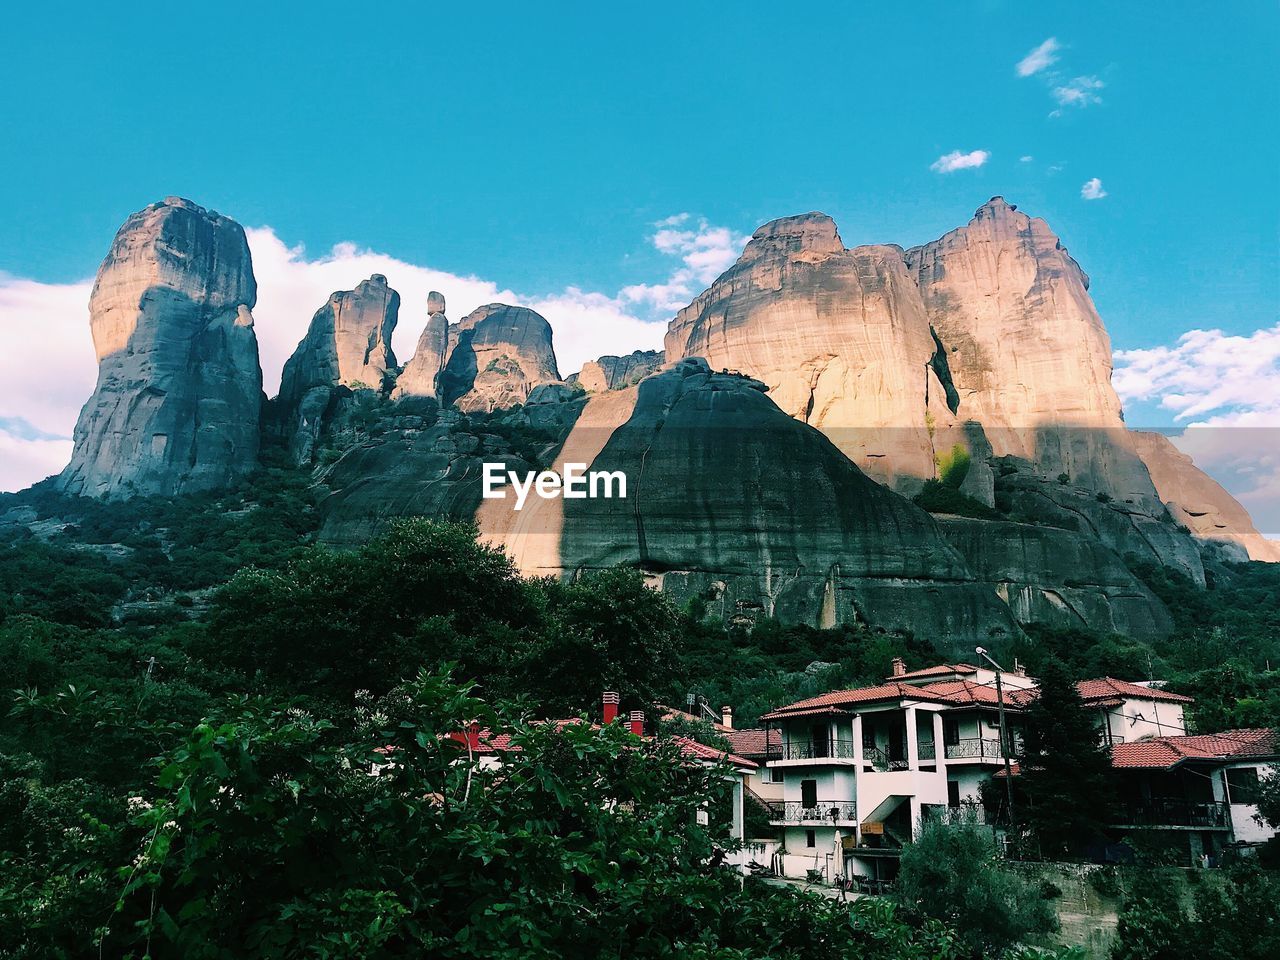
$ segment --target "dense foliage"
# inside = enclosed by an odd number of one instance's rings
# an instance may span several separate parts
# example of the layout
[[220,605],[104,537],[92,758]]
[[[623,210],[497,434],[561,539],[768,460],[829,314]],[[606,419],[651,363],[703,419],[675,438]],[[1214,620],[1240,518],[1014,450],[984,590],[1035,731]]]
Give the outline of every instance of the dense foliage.
[[[954,956],[977,950],[923,917],[958,919],[946,901],[844,905],[735,882],[714,866],[722,816],[697,829],[696,809],[715,800],[718,782],[658,748],[640,750],[619,731],[560,730],[530,720],[594,711],[602,689],[619,689],[628,705],[733,704],[740,727],[778,704],[839,687],[880,681],[897,655],[912,669],[941,659],[929,640],[848,624],[826,631],[743,616],[708,594],[677,610],[630,569],[604,571],[569,583],[524,580],[465,525],[406,520],[357,552],[331,551],[315,544],[317,493],[294,471],[269,468],[234,493],[175,502],[64,500],[46,489],[0,498],[0,514],[16,510],[23,522],[0,524],[0,650],[13,694],[0,726],[0,955],[22,957],[151,956],[593,956],[625,942],[627,955],[711,957]],[[1280,672],[1268,670],[1276,572],[1250,565],[1225,570],[1179,614],[1179,635],[1159,646],[1033,628],[1030,641],[1005,641],[1035,672],[1060,655],[1068,675],[1165,676],[1175,688],[1206,681],[1194,719],[1203,728],[1274,723],[1280,714]],[[478,717],[525,747],[500,775],[452,750],[439,735]],[[1039,928],[1014,918],[993,938],[1033,940]],[[1157,591],[1186,586],[1148,572]],[[1017,907],[1018,895],[996,890],[989,896]],[[446,662],[475,688],[440,674]],[[533,450],[539,437],[509,437]]]
[[[1112,960],[1269,960],[1280,955],[1280,875],[1244,863],[1230,870],[1208,874],[1189,873],[1185,880],[1176,873],[1140,888],[1128,899],[1119,920]],[[1187,881],[1195,881],[1188,892]]]
[[1050,659],[1039,674],[1039,695],[1029,704],[1024,719],[1022,748],[1019,752],[1021,774],[1016,779],[1014,822],[1029,833],[1038,854],[1051,859],[1077,854],[1103,834],[1114,800],[1114,778],[1109,753],[1103,744],[1094,713],[1086,710],[1072,679],[1061,664]]
[[894,897],[907,907],[951,925],[974,953],[989,957],[1018,943],[1039,941],[1058,928],[1056,913],[1041,888],[1001,866],[991,830],[970,818],[957,818],[952,822],[937,820],[925,822],[915,842],[904,848]]

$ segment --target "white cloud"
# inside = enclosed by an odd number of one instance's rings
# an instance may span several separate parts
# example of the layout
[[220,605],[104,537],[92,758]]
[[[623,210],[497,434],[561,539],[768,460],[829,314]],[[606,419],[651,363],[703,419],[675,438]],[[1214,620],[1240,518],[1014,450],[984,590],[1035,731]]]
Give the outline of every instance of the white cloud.
[[[516,303],[535,309],[552,323],[560,372],[567,375],[600,355],[661,348],[667,318],[734,261],[747,237],[699,219],[695,229],[691,215],[683,213],[662,220],[650,240],[659,251],[680,260],[666,282],[628,286],[614,295],[568,286],[557,292],[534,294],[516,292],[482,277],[455,275],[344,242],[312,259],[301,245],[289,246],[269,226],[247,229],[258,286],[258,301],[253,310],[266,391],[271,396],[277,391],[283,364],[304,335],[311,318],[333,291],[349,289],[375,272],[384,274],[401,296],[401,309],[392,344],[401,363],[411,358],[425,321],[428,291],[437,290],[446,296],[448,317],[455,321],[477,307],[490,302]],[[0,274],[0,448],[0,490],[18,489],[61,469],[70,457],[70,436],[80,409],[95,387],[97,366],[89,330],[87,306],[93,283],[47,284]]]
[[1031,155],[1024,155],[1019,158],[1020,163],[1031,163],[1035,158]]
[[1156,402],[1180,421],[1194,420],[1194,426],[1257,426],[1280,427],[1280,323],[1270,328],[1261,329],[1248,336],[1228,335],[1219,329],[1193,330],[1182,335],[1174,345],[1116,352],[1113,384],[1124,401]]
[[1050,116],[1061,116],[1065,107],[1083,108],[1103,102],[1099,92],[1106,84],[1095,76],[1089,76],[1078,76],[1064,84],[1053,86],[1052,91],[1054,99],[1059,105],[1059,109],[1052,112]]
[[1057,52],[1062,48],[1056,38],[1050,37],[1027,54],[1016,66],[1017,75],[1021,77],[1031,76],[1047,68],[1058,60]]
[[944,174],[963,169],[983,167],[991,155],[987,150],[975,150],[965,154],[955,150],[938,158],[929,168],[933,171]]
[[1280,323],[1245,336],[1229,335],[1220,330],[1194,330],[1183,334],[1174,345],[1116,352],[1113,383],[1125,403],[1154,403],[1189,428],[1170,439],[1202,468],[1229,489],[1249,511],[1259,529],[1272,536],[1280,536]]
[[1086,200],[1096,200],[1104,198],[1108,195],[1107,191],[1103,188],[1101,180],[1095,177],[1085,182],[1081,188],[1081,197]]
[[680,257],[682,264],[663,282],[651,284],[637,284],[624,287],[618,296],[622,301],[667,316],[688,304],[699,291],[707,286],[735,262],[750,237],[720,226],[711,225],[704,219],[698,220],[696,228],[674,229],[689,223],[690,214],[682,213],[659,221],[653,225],[658,228],[650,241],[660,253]]

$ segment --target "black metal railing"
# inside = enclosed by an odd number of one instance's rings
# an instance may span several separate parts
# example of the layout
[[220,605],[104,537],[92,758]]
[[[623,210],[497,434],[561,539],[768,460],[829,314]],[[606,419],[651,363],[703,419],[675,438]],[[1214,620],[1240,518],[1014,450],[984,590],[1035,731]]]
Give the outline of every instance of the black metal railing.
[[950,759],[1002,760],[1003,756],[1001,748],[1001,741],[997,738],[966,738],[954,743],[945,743],[945,758]]
[[909,769],[908,760],[903,756],[891,756],[882,749],[863,746],[863,762],[877,772],[894,771],[900,771]]
[[828,739],[815,741],[801,740],[790,741],[784,744],[782,750],[782,758],[787,760],[804,759],[849,758],[854,757],[854,741],[846,739]]
[[1197,802],[1174,799],[1154,799],[1121,803],[1114,811],[1115,823],[1128,826],[1171,826],[1217,828],[1225,828],[1229,821],[1229,810],[1224,802]]
[[918,744],[918,756],[921,761],[932,761],[936,760],[936,750],[935,745],[931,742],[922,742]]
[[801,801],[770,802],[772,820],[776,822],[797,823],[830,823],[840,821],[856,821],[856,803],[852,801],[819,800],[813,805],[806,805]]

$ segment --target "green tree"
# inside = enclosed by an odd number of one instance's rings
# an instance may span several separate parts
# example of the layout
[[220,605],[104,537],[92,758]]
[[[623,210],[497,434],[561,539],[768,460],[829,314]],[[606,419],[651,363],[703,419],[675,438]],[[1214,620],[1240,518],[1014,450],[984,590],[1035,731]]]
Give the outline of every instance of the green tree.
[[1175,873],[1155,878],[1139,887],[1120,915],[1112,960],[1269,960],[1280,955],[1280,880],[1274,871],[1265,871],[1247,863],[1226,871],[1216,871],[1202,878],[1189,898],[1184,880]]
[[521,687],[547,710],[577,710],[604,689],[618,690],[627,702],[653,703],[680,673],[683,637],[679,615],[668,599],[646,585],[640,572],[621,567],[592,572],[568,584],[549,579],[541,584],[547,598],[547,623],[542,635],[519,655]]
[[488,676],[509,662],[520,633],[538,623],[537,589],[521,579],[506,554],[478,542],[474,525],[418,518],[393,522],[387,532],[356,551],[334,551],[315,546],[279,571],[242,569],[216,596],[209,624],[218,642],[213,654],[246,675],[261,675],[270,683],[287,685],[291,691],[321,693],[346,700],[359,688],[383,693],[423,665],[459,660],[467,674]]
[[[170,754],[159,776],[159,790],[137,822],[146,834],[103,949],[143,949],[153,958],[431,957],[460,958],[638,958],[942,958],[958,956],[952,936],[937,922],[905,923],[889,905],[842,906],[767,888],[742,888],[737,874],[719,865],[716,836],[724,824],[698,825],[698,810],[727,790],[724,771],[686,762],[669,743],[637,741],[620,726],[531,724],[490,708],[443,675],[424,673],[361,712],[352,731],[305,713],[247,700],[230,714],[197,727],[183,746]],[[465,738],[452,735],[476,721],[513,744],[497,768],[481,764]]]
[[1043,665],[1039,678],[1039,693],[1027,709],[1017,785],[1021,800],[1017,808],[1019,822],[1029,830],[1038,843],[1041,854],[1051,858],[1076,853],[1100,835],[1109,818],[1115,788],[1109,753],[1101,741],[1101,732],[1094,712],[1086,710],[1073,681],[1060,661],[1050,659]]
[[970,818],[948,823],[938,820],[923,822],[916,841],[904,847],[894,897],[905,905],[954,928],[976,956],[991,956],[1023,942],[1040,942],[1057,928],[1056,912],[1038,887],[1006,869],[997,857],[991,831]]

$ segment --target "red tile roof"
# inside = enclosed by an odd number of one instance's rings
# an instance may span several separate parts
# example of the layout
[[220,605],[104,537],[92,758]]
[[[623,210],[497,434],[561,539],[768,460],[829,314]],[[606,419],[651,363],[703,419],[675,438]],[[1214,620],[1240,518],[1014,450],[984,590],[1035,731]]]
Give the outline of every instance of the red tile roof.
[[1216,734],[1158,737],[1114,745],[1112,749],[1113,767],[1124,768],[1169,769],[1185,761],[1208,760],[1223,760],[1280,755],[1280,732],[1273,728],[1232,729]]
[[1144,686],[1119,680],[1109,677],[1080,681],[1076,686],[1081,698],[1088,704],[1098,701],[1113,700],[1118,697],[1133,699],[1143,699],[1155,701],[1190,703],[1194,702],[1193,698],[1172,693],[1153,687]]
[[725,759],[736,767],[748,769],[755,769],[759,766],[753,761],[732,753],[727,753],[716,748],[705,745],[686,737],[676,737],[671,740],[678,745],[685,756],[691,759],[718,762]]
[[835,712],[840,712],[840,708],[858,704],[908,699],[946,703],[948,698],[924,688],[898,682],[892,682],[874,686],[835,691],[784,706],[764,716],[763,720],[779,719],[791,716],[799,716]]
[[723,734],[729,742],[734,754],[750,758],[762,758],[779,755],[781,747],[781,739],[779,733],[763,728],[748,728],[727,731]]
[[[999,701],[994,687],[978,683],[971,680],[942,681],[928,684],[921,688],[945,697],[949,702],[958,705],[984,705],[997,706]],[[1003,688],[1003,697],[1006,708],[1021,708],[1034,699],[1035,691],[1031,689]]]
[[[717,762],[721,759],[726,759],[735,766],[747,769],[754,769],[758,766],[754,761],[735,753],[729,753],[707,746],[685,737],[674,737],[671,741],[677,744],[685,757],[699,761],[708,760]],[[477,736],[478,746],[472,751],[479,755],[489,755],[520,750],[519,745],[512,743],[511,736],[505,733],[494,734],[486,728],[479,731]],[[558,729],[571,725],[586,722],[576,718],[547,721]],[[465,733],[453,733],[448,736],[465,748],[467,741]],[[599,724],[590,724],[593,729],[600,729]]]
[[920,669],[895,676],[885,678],[890,681],[954,674],[971,674],[976,673],[978,668],[969,664],[960,663],[956,664],[942,664]]

